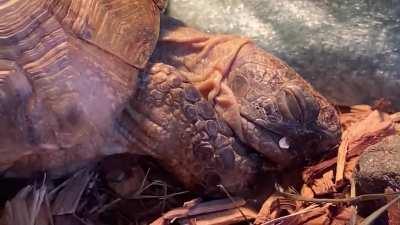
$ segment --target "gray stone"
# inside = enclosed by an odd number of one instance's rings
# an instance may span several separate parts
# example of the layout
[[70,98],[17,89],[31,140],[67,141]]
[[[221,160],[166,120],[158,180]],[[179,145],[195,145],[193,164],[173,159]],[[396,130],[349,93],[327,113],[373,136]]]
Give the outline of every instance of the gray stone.
[[393,0],[285,0],[219,0],[215,1],[195,0],[170,0],[168,11],[169,15],[179,19],[189,25],[212,32],[237,34],[250,37],[266,50],[283,59],[316,87],[323,94],[335,103],[349,105],[363,103],[370,103],[375,100],[383,97],[391,101],[400,109],[400,4]]
[[382,141],[374,145],[368,147],[361,156],[359,160],[356,172],[356,182],[358,185],[361,192],[368,193],[382,193],[386,187],[389,187],[400,190],[400,136],[396,135],[392,135],[383,139]]

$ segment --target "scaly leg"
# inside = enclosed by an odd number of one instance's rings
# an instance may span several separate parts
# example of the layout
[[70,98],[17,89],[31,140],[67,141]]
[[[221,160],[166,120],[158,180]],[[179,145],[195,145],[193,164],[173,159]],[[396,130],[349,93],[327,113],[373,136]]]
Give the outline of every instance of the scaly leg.
[[161,162],[164,167],[171,172],[188,187],[194,190],[213,192],[218,189],[217,185],[222,184],[230,191],[236,193],[245,191],[252,182],[260,166],[257,154],[248,152],[226,123],[220,119],[212,105],[207,99],[203,98],[197,89],[183,76],[174,67],[159,63],[151,66],[147,74],[143,74],[138,94],[131,102],[130,106],[125,111],[120,124],[125,128],[123,133],[130,143],[130,151],[150,155]]

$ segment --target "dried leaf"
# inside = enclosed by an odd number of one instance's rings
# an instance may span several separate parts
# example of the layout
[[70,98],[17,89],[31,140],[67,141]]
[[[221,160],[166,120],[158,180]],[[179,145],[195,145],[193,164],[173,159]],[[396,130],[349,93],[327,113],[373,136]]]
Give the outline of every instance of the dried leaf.
[[51,225],[52,221],[51,214],[45,200],[46,200],[47,189],[44,183],[39,189],[36,189],[31,186],[28,186],[24,188],[11,200],[7,202],[1,221],[1,225]]
[[60,215],[71,214],[75,213],[82,195],[92,176],[92,175],[89,169],[85,169],[78,172],[68,179],[64,186],[59,193],[56,198],[52,206],[52,211],[53,215]]

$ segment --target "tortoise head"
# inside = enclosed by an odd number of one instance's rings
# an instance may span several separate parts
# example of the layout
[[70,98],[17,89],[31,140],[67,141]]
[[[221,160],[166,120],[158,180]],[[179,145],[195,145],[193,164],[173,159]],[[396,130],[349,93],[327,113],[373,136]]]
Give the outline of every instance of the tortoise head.
[[338,143],[340,135],[340,126],[337,112],[329,102],[316,91],[292,69],[280,60],[261,49],[247,39],[230,35],[208,35],[186,27],[174,20],[166,19],[163,24],[159,42],[154,58],[158,60],[174,66],[183,71],[188,71],[187,76],[198,88],[204,97],[213,102],[217,112],[224,121],[228,123],[240,141],[248,147],[249,152],[255,150],[265,156],[269,161],[274,162],[281,168],[286,167],[294,161],[302,162],[329,150]]
[[340,126],[337,113],[333,106],[317,92],[293,70],[278,59],[264,52],[253,45],[246,45],[241,50],[231,69],[228,79],[228,83],[240,106],[241,140],[265,156],[269,160],[276,163],[278,167],[283,168],[293,163],[306,161],[327,152],[337,145],[340,135]]

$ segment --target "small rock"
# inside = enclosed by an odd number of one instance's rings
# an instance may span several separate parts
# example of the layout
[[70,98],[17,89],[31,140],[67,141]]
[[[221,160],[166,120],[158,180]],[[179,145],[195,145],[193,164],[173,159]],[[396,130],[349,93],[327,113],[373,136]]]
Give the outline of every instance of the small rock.
[[400,189],[400,136],[396,135],[392,135],[383,139],[382,141],[374,145],[368,147],[361,156],[359,160],[356,172],[356,181],[360,191],[366,193],[383,193],[385,188],[388,187],[392,188],[393,190]]

